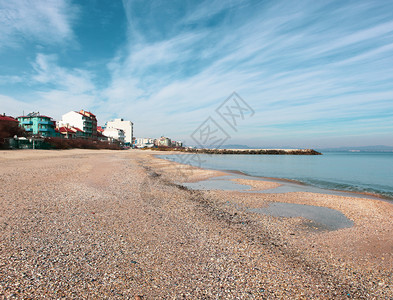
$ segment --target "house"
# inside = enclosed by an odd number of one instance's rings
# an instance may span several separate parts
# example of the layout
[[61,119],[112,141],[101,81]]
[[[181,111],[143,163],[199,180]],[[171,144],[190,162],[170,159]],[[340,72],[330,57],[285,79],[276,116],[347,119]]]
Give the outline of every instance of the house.
[[8,148],[9,146],[9,140],[16,135],[16,136],[21,135],[23,130],[19,127],[19,123],[18,120],[12,117],[4,115],[0,115],[0,149],[3,148]]
[[102,134],[104,131],[106,129],[101,126],[97,126],[97,132]]
[[4,115],[0,115],[0,138],[5,138],[12,137],[15,135],[19,128],[19,124],[18,120],[12,117]]
[[65,127],[64,126],[62,127],[57,128],[58,132],[65,138],[67,139],[71,139],[76,138],[76,130],[72,130],[71,128]]
[[87,138],[97,139],[97,120],[95,115],[90,112],[83,110],[78,111],[71,111],[63,115],[62,114],[62,119],[59,123],[59,127],[76,128],[80,130],[83,134],[82,137]]
[[111,142],[115,141],[119,141],[120,143],[124,144],[125,140],[125,134],[124,130],[120,129],[113,128],[109,128],[107,127],[102,133],[102,135],[106,136]]
[[52,118],[48,116],[42,115],[38,112],[32,112],[25,116],[21,116],[17,117],[19,122],[20,126],[24,128],[26,132],[30,133],[32,135],[36,135],[44,137],[57,137],[60,135],[55,131],[56,123]]
[[111,128],[120,129],[124,131],[125,138],[124,140],[124,144],[127,146],[131,146],[133,141],[133,123],[130,121],[126,121],[120,118],[119,119],[115,119],[106,123],[106,128]]
[[108,141],[108,137],[104,136],[103,133],[105,129],[105,128],[101,126],[97,126],[97,139],[100,141]]

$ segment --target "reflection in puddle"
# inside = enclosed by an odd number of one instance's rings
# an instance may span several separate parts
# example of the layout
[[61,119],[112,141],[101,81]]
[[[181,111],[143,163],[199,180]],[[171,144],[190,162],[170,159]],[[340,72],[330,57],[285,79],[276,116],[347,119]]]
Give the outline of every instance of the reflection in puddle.
[[196,182],[186,183],[182,183],[180,184],[190,189],[199,190],[221,190],[240,191],[249,190],[252,188],[248,185],[245,185],[237,183],[236,183],[230,180],[233,178],[237,178],[234,176],[220,176],[222,177],[217,177],[206,180]]
[[307,205],[289,203],[273,202],[267,207],[253,209],[249,209],[249,211],[271,216],[280,217],[302,217],[315,222],[322,229],[333,230],[337,230],[343,228],[348,228],[353,226],[353,221],[347,218],[344,214],[339,211],[330,208]]

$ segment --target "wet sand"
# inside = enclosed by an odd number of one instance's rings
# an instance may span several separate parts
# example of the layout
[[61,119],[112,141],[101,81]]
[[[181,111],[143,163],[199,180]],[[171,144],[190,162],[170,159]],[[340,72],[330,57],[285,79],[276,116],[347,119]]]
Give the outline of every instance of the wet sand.
[[[183,186],[182,182],[195,182],[229,174],[212,170],[204,170],[167,161],[154,157],[153,152],[138,150],[122,151],[90,150],[43,151],[37,150],[0,151],[0,230],[1,240],[0,263],[0,298],[65,298],[70,299],[93,298],[121,299],[142,296],[146,299],[169,298],[203,299],[324,298],[391,298],[393,294],[392,270],[393,266],[393,205],[379,200],[302,192],[276,193],[245,193],[240,191],[190,190]],[[324,230],[306,219],[277,217],[250,212],[250,209],[263,207],[276,202],[301,204],[325,207],[338,210],[355,223],[353,227],[336,230]],[[238,181],[255,189],[263,188],[263,183]]]

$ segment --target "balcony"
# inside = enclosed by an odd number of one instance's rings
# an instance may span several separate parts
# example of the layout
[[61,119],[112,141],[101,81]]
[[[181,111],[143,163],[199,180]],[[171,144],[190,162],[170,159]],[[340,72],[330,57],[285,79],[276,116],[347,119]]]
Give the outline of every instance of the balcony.
[[32,125],[33,123],[31,120],[29,121],[22,121],[21,124],[24,125]]
[[53,122],[51,121],[39,121],[38,124],[43,125],[53,125]]
[[28,132],[32,132],[33,130],[33,128],[25,128],[25,131]]

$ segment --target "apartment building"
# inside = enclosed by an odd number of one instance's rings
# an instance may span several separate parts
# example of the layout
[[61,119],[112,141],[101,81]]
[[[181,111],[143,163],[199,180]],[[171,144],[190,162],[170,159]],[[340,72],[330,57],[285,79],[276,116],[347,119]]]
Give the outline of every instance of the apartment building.
[[48,116],[42,115],[38,112],[32,112],[25,116],[21,116],[17,117],[19,123],[25,130],[27,132],[33,135],[38,135],[44,137],[52,137],[59,136],[55,129],[56,123],[52,118]]
[[125,134],[124,130],[115,128],[109,128],[107,127],[102,133],[102,135],[108,137],[109,141],[113,142],[114,141],[118,141],[123,144],[125,143]]
[[124,131],[125,138],[124,139],[124,144],[127,146],[131,146],[133,141],[133,123],[130,121],[126,121],[121,118],[117,119],[115,119],[106,123],[106,129],[111,128],[120,129]]
[[84,138],[88,138],[97,139],[97,120],[95,115],[90,112],[83,110],[78,111],[71,111],[63,115],[62,114],[62,119],[59,123],[59,127],[65,127],[69,128],[73,127],[78,129],[82,131]]

